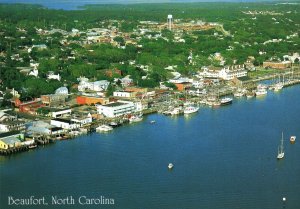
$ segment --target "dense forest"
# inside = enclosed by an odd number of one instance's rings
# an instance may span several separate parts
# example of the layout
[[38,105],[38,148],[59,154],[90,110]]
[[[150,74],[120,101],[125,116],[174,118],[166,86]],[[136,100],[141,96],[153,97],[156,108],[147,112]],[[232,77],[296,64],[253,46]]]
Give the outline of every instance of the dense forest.
[[[299,51],[300,5],[265,3],[195,3],[181,4],[151,4],[121,5],[89,5],[79,10],[69,11],[48,9],[38,5],[8,4],[0,4],[0,60],[1,92],[8,88],[13,88],[20,92],[22,98],[37,97],[43,94],[53,93],[56,88],[63,86],[71,87],[78,82],[77,77],[84,76],[95,80],[106,79],[111,81],[120,75],[108,77],[104,70],[117,68],[121,70],[123,76],[130,75],[138,86],[155,87],[162,81],[166,81],[170,76],[170,72],[165,69],[168,65],[177,65],[176,70],[184,75],[192,75],[203,66],[220,64],[210,57],[216,52],[221,53],[225,60],[227,65],[242,64],[252,55],[255,59],[254,65],[261,65],[263,61],[273,58],[282,59],[283,55]],[[189,33],[183,30],[182,38],[186,41],[182,44],[174,41],[174,33],[167,30],[160,31],[161,38],[151,39],[144,37],[137,39],[142,48],[129,44],[122,48],[102,43],[84,45],[76,42],[86,38],[86,30],[93,28],[106,28],[111,24],[124,34],[139,30],[140,21],[149,21],[166,22],[167,14],[172,14],[175,19],[180,19],[187,22],[200,20],[206,22],[213,22],[221,24],[231,35],[225,35],[217,28]],[[39,63],[39,77],[25,76],[16,67],[28,67],[31,61]],[[38,33],[39,29],[45,30],[60,29],[69,32],[74,28],[84,32],[77,36],[65,36],[60,33],[45,35]],[[135,66],[129,65],[129,60],[135,60],[136,65],[150,65],[150,71],[146,72]],[[60,81],[46,79],[49,71],[60,74],[62,78]],[[29,53],[27,48],[37,44],[45,44],[48,49],[40,50],[34,48]],[[189,63],[188,57],[191,51],[194,57],[193,64]],[[124,46],[124,40],[120,36],[114,40]],[[68,45],[61,44],[62,39],[75,42]],[[249,11],[257,11],[262,12],[255,14],[245,14]],[[277,42],[266,42],[273,39],[282,40]],[[11,59],[17,54],[20,59]],[[137,38],[132,33],[131,38]],[[72,55],[76,59],[69,59]]]

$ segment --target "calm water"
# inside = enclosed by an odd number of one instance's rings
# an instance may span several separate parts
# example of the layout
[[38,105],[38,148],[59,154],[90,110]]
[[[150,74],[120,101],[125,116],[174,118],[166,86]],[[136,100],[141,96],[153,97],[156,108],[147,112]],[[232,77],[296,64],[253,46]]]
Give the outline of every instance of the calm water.
[[[77,9],[82,6],[90,4],[128,4],[149,3],[176,3],[185,2],[189,3],[194,2],[258,2],[261,0],[0,0],[0,3],[20,3],[39,4],[49,8],[56,9],[72,10]],[[267,1],[274,1],[272,0],[264,0]]]
[[[120,127],[109,134],[92,134],[69,141],[62,141],[50,146],[9,157],[0,157],[1,203],[0,208],[8,209],[13,207],[7,205],[7,199],[9,195],[20,198],[32,195],[38,197],[45,196],[50,202],[52,194],[62,197],[71,195],[75,198],[82,195],[93,198],[101,196],[114,198],[116,205],[69,206],[27,207],[31,208],[86,208],[159,209],[196,209],[203,208],[217,209],[222,208],[229,209],[276,209],[285,208],[296,209],[300,207],[299,191],[300,186],[300,86],[286,88],[280,93],[270,92],[264,99],[245,99],[235,100],[233,105],[216,109],[202,108],[199,113],[190,117],[181,116],[174,118],[156,114],[148,116],[142,123]],[[276,159],[277,149],[281,136],[281,131],[284,131],[286,156],[281,162]],[[290,135],[298,135],[296,143],[292,146],[288,140]],[[173,171],[168,171],[167,166],[170,161],[175,165]],[[287,199],[285,206],[282,201],[284,195]],[[149,124],[150,120],[156,120],[156,124]]]

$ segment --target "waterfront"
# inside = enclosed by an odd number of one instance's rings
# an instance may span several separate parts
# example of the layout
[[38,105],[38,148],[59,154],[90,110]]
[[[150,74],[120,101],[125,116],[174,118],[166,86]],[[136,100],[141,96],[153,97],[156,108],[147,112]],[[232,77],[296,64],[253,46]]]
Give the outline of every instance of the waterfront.
[[[1,208],[13,208],[6,205],[8,196],[24,197],[32,195],[49,198],[54,194],[62,197],[70,195],[77,197],[84,195],[92,197],[106,196],[115,200],[115,205],[101,206],[87,205],[66,206],[66,208],[201,208],[283,208],[282,197],[287,197],[285,208],[297,208],[300,203],[297,193],[300,189],[300,152],[299,141],[292,145],[288,142],[289,136],[294,135],[300,136],[300,108],[298,104],[300,100],[300,85],[285,88],[279,93],[269,92],[267,96],[262,98],[242,99],[235,99],[233,105],[213,109],[206,107],[200,108],[200,113],[189,116],[168,117],[156,114],[147,116],[142,123],[125,125],[108,134],[99,134],[95,133],[77,138],[71,141],[64,141],[32,151],[6,157],[0,156],[1,182]],[[286,157],[281,161],[276,161],[277,149],[281,135],[284,130]],[[167,166],[170,161],[175,165],[172,171],[168,171]],[[156,124],[150,124],[150,120],[155,120]],[[50,208],[64,208],[62,205]]]

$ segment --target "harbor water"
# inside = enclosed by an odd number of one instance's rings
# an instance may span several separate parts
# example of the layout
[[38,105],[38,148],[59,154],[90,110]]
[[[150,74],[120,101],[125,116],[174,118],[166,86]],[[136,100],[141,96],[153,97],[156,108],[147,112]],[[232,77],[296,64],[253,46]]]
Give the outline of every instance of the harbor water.
[[[235,99],[232,105],[216,108],[201,107],[199,112],[188,117],[184,116],[173,117],[156,114],[146,116],[143,122],[125,125],[117,128],[110,133],[104,134],[93,133],[69,141],[59,141],[55,144],[7,157],[0,157],[1,208],[107,208],[130,209],[192,209],[205,208],[216,209],[220,208],[227,209],[262,209],[296,209],[300,207],[299,191],[300,185],[300,85],[285,88],[279,93],[269,92],[267,96],[261,98],[243,99]],[[8,205],[8,198],[30,198],[31,195],[37,198],[44,197],[49,205],[25,206]],[[83,196],[90,198],[112,198],[114,204],[97,204],[83,205],[78,203],[78,198]],[[63,198],[70,196],[75,199],[75,204],[52,204],[52,196]],[[277,148],[280,143],[282,130],[284,134],[285,159],[277,160]],[[292,134],[297,136],[296,144],[289,144],[289,138]],[[174,164],[173,170],[168,169],[169,162]],[[157,123],[150,123],[153,119]]]

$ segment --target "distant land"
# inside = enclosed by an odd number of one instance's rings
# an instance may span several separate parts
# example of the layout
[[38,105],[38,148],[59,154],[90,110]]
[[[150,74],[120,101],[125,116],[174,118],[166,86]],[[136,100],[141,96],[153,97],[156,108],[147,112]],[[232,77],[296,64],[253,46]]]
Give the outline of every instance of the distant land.
[[255,3],[264,2],[282,2],[286,3],[291,2],[298,2],[300,1],[291,0],[293,1],[287,0],[79,0],[81,1],[75,0],[0,0],[0,3],[8,3],[13,4],[17,3],[34,4],[38,4],[48,8],[55,9],[73,10],[76,9],[85,5],[98,4],[130,4],[151,3],[184,3],[205,2],[257,2]]

